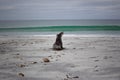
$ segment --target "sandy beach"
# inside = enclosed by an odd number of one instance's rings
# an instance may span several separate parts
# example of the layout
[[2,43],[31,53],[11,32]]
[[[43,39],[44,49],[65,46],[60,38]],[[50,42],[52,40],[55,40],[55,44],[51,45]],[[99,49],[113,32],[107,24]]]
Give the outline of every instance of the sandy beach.
[[[65,49],[60,51],[58,51],[52,50],[52,46],[55,41],[56,36],[46,36],[34,36],[30,35],[32,36],[0,36],[0,80],[120,80],[120,37],[108,37],[110,36],[92,37],[74,36],[63,36],[63,45]],[[48,62],[43,61],[45,58],[49,60]]]

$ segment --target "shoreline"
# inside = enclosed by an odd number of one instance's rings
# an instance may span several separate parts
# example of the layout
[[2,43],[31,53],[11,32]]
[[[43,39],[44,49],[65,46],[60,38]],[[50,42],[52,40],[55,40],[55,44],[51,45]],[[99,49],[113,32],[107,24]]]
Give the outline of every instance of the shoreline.
[[73,36],[86,37],[110,37],[108,36],[113,37],[120,37],[120,31],[103,31],[105,30],[101,31],[70,31],[72,32],[66,31],[64,31],[60,30],[62,31],[49,32],[51,31],[45,32],[23,32],[25,31],[21,32],[15,32],[17,31],[11,32],[0,32],[0,36],[54,36],[55,34],[55,37],[57,33],[58,34],[60,32],[64,32],[64,36]]
[[[120,35],[113,35],[103,34],[105,35],[101,34],[64,34],[63,37],[120,37]],[[36,37],[34,38],[39,37],[56,37],[56,34],[44,34],[46,35],[42,34],[38,35],[34,34],[30,35],[0,35],[0,38],[5,37]]]

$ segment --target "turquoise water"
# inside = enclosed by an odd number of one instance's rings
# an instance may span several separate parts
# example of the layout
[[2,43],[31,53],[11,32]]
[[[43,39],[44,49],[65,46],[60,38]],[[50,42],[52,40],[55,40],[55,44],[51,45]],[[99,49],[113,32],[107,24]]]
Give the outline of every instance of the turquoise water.
[[66,33],[67,34],[112,34],[119,35],[120,33],[120,20],[18,20],[16,21],[0,21],[0,35],[7,34],[5,35],[14,34],[37,34],[35,35],[40,34],[55,34],[62,31]]
[[76,31],[74,32],[78,31],[76,32],[81,31],[120,31],[120,26],[50,26],[46,27],[25,27],[11,28],[0,28],[0,32],[16,32],[14,31],[19,32],[50,32],[61,31],[66,31],[67,32],[72,31]]

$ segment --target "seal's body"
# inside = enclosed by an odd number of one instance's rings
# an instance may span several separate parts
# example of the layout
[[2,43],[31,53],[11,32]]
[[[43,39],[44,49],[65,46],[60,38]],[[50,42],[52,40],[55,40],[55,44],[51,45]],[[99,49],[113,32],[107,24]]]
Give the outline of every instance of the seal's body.
[[62,50],[63,49],[62,38],[63,32],[62,32],[58,34],[57,34],[55,43],[53,45],[53,49],[56,50]]

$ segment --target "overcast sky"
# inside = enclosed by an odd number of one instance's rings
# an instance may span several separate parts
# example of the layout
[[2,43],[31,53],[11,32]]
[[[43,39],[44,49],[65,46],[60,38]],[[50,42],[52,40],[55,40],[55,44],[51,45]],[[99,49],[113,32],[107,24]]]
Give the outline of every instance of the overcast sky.
[[40,19],[120,19],[120,0],[0,0],[0,19],[3,20],[21,20]]

